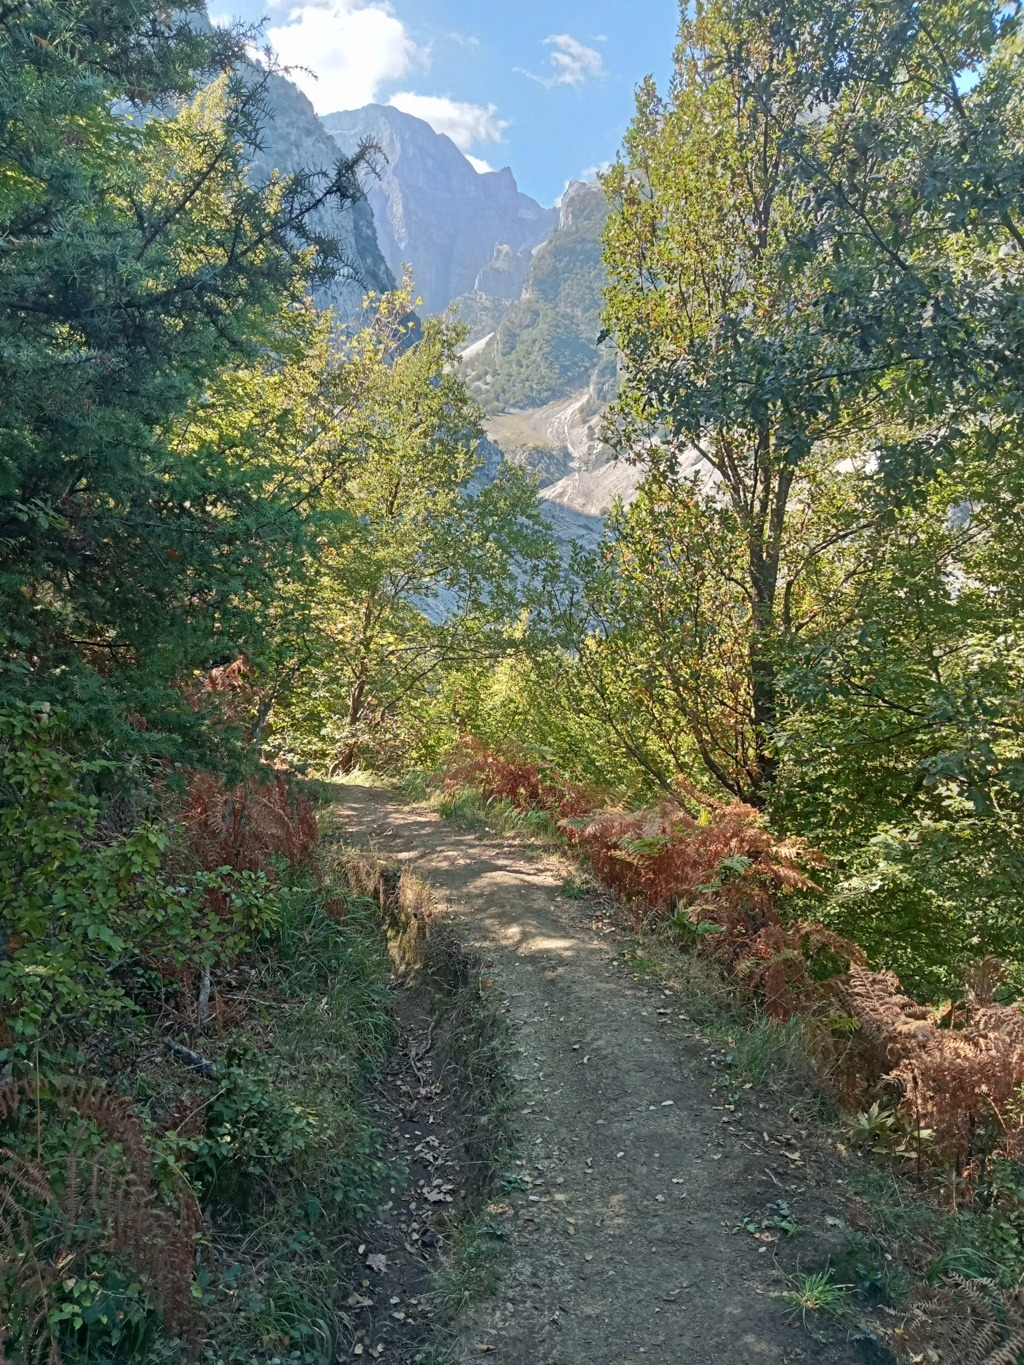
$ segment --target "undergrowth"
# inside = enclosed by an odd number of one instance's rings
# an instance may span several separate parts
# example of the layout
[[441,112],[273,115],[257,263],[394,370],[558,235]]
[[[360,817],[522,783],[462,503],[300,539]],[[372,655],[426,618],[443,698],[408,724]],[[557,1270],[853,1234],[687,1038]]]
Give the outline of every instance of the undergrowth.
[[494,1296],[500,1284],[501,1272],[510,1255],[505,1225],[485,1209],[473,1218],[462,1223],[454,1230],[445,1262],[435,1278],[435,1295],[444,1318],[452,1323],[475,1301]]
[[506,798],[487,799],[476,787],[465,785],[442,791],[431,804],[442,817],[471,832],[507,835],[526,835],[532,838],[546,837],[553,842],[557,836],[556,822],[548,811],[533,809],[522,809]]
[[348,1322],[338,1306],[342,1298],[337,1248],[373,1204],[382,1173],[376,1160],[377,1132],[362,1095],[390,1049],[393,1028],[384,984],[390,964],[376,906],[356,898],[348,899],[343,922],[338,926],[307,888],[295,888],[276,952],[254,966],[247,988],[252,1003],[246,1017],[220,1039],[216,1052],[230,1065],[208,1108],[211,1145],[197,1156],[207,1199],[219,1218],[208,1296],[216,1346],[205,1358],[228,1362],[256,1359],[254,1342],[269,1360],[329,1361]]
[[58,718],[25,708],[0,713],[0,887],[8,917],[0,968],[0,1038],[7,1075],[0,1083],[0,1346],[13,1365],[130,1365],[134,1362],[328,1365],[347,1332],[338,1250],[372,1201],[378,1186],[377,1135],[363,1094],[392,1046],[386,937],[377,905],[350,892],[319,837],[316,816],[286,772],[263,769],[233,788],[209,774],[187,774],[183,792],[153,788],[138,774],[64,750]]

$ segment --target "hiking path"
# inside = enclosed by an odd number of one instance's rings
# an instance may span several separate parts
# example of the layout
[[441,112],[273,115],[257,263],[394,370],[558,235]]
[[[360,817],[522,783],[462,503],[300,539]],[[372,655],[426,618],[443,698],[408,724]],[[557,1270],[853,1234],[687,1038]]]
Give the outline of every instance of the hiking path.
[[814,1314],[807,1331],[781,1296],[796,1274],[820,1270],[841,1248],[846,1206],[834,1143],[795,1108],[749,1084],[730,1093],[727,1046],[704,1037],[688,1016],[686,992],[630,969],[629,938],[598,901],[565,894],[570,865],[554,851],[533,849],[516,839],[467,832],[383,789],[343,786],[336,793],[348,842],[389,857],[431,885],[441,913],[461,940],[479,954],[511,1017],[518,1048],[511,1065],[520,1088],[519,1130],[522,1188],[503,1198],[512,1254],[497,1296],[473,1308],[459,1336],[460,1359],[492,1358],[499,1365],[737,1365],[803,1360],[820,1365],[889,1360],[855,1324]]

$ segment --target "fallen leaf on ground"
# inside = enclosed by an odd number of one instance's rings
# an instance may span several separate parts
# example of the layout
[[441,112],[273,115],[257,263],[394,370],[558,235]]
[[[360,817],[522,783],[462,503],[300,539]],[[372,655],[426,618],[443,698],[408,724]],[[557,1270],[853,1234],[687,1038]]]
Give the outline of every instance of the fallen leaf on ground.
[[367,1256],[366,1261],[367,1267],[381,1274],[386,1273],[388,1267],[387,1258],[384,1254],[377,1253]]

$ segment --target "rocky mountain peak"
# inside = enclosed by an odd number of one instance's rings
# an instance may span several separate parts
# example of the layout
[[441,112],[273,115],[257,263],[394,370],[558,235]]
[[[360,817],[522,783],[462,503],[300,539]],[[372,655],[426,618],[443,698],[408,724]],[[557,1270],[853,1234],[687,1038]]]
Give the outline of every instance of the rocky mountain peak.
[[486,293],[497,282],[499,294],[515,298],[524,279],[533,250],[550,235],[558,221],[558,210],[547,210],[519,190],[510,168],[482,174],[476,171],[452,140],[420,119],[389,106],[371,105],[326,116],[322,123],[341,149],[350,154],[364,141],[377,145],[384,157],[379,180],[366,186],[382,251],[391,270],[398,276],[404,264],[412,266],[416,290],[427,313],[442,312],[453,300],[476,289],[486,272]]
[[559,229],[564,231],[577,225],[581,219],[590,219],[597,213],[603,221],[606,214],[606,201],[604,191],[599,181],[582,181],[574,180],[569,182],[563,194],[559,208]]
[[[265,95],[267,115],[260,148],[254,159],[254,169],[261,179],[276,171],[286,175],[300,171],[333,171],[339,159],[339,147],[324,129],[309,99],[290,81],[279,74],[268,77]],[[369,202],[365,198],[348,204],[327,203],[317,214],[311,226],[339,242],[353,269],[317,289],[317,303],[323,307],[332,307],[343,321],[357,314],[367,291],[384,292],[394,286],[394,277],[381,251]],[[365,185],[371,178],[365,171],[360,177]]]

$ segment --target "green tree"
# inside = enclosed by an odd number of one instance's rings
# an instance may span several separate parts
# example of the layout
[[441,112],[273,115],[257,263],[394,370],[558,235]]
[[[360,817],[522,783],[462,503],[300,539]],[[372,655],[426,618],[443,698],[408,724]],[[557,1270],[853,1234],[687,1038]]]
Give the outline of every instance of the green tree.
[[[684,472],[713,519],[728,505],[745,543],[746,566],[736,591],[747,603],[751,742],[756,758],[744,795],[759,802],[778,769],[779,659],[803,625],[790,615],[795,580],[861,523],[846,516],[830,529],[813,507],[823,455],[841,469],[847,457],[876,472],[897,501],[938,465],[980,406],[1005,409],[1017,339],[1015,224],[1007,190],[1020,174],[1014,19],[1003,6],[955,3],[819,6],[714,0],[683,21],[674,85],[666,102],[648,82],[610,187],[619,202],[606,235],[611,284],[606,319],[625,357],[624,388],[615,414],[618,439],[634,457],[670,475]],[[961,73],[983,71],[973,91],[961,93]],[[880,498],[863,501],[864,516],[884,515]],[[808,514],[825,538],[803,541]]]
[[971,434],[946,473],[935,473],[915,497],[870,520],[845,579],[835,579],[809,634],[795,645],[782,675],[788,711],[779,731],[787,778],[773,795],[773,817],[808,834],[835,859],[835,879],[824,913],[834,927],[860,941],[876,959],[894,967],[906,984],[930,997],[957,990],[963,962],[992,953],[1018,965],[1024,962],[1024,929],[1020,914],[1024,885],[1024,618],[1018,546],[1024,497],[1024,457],[996,442],[1001,458],[992,460],[990,443]]
[[[642,697],[643,673],[625,642],[635,640],[654,684],[642,729],[670,772],[694,751],[705,773],[821,843],[835,860],[830,918],[925,993],[951,988],[965,958],[991,950],[1020,961],[1022,688],[1020,578],[1009,548],[1021,525],[1020,285],[1023,237],[1016,217],[1022,169],[1019,7],[938,0],[925,4],[704,4],[685,22],[669,101],[647,86],[612,186],[619,199],[608,233],[609,323],[625,355],[625,383],[617,417],[620,440],[656,477],[605,556],[613,576],[597,581],[607,641],[597,653],[620,687]],[[750,738],[741,783],[707,742],[728,740],[731,695]],[[744,686],[722,690],[733,669]],[[676,732],[675,753],[659,737]]]
[[309,624],[302,646],[308,659],[284,707],[281,732],[291,754],[344,772],[393,729],[401,714],[439,684],[444,672],[469,659],[498,658],[535,600],[533,578],[550,556],[550,537],[539,511],[533,486],[514,467],[502,465],[491,480],[481,480],[480,413],[455,370],[463,330],[438,317],[424,322],[421,337],[414,340],[407,288],[378,301],[374,319],[348,346],[341,372],[355,397],[336,437],[345,456],[338,476],[325,485],[326,502],[340,518],[316,543],[312,584],[300,594],[297,614]]
[[225,647],[245,646],[253,632],[252,566],[264,582],[267,544],[255,538],[254,484],[241,472],[173,435],[225,364],[273,349],[283,299],[300,304],[313,271],[335,267],[329,243],[319,243],[315,261],[304,223],[326,196],[356,194],[353,166],[340,163],[337,175],[253,184],[246,179],[247,149],[258,136],[264,76],[244,64],[245,34],[204,30],[193,2],[174,12],[126,0],[98,7],[77,1],[9,6],[0,23],[0,388],[0,580],[2,591],[0,694],[31,694],[68,707],[73,724],[141,744],[122,723],[126,710],[140,719],[152,746],[170,729],[191,724],[191,710],[175,685]]
[[610,280],[606,321],[624,356],[624,386],[614,414],[616,440],[657,471],[690,473],[694,497],[704,502],[713,520],[726,503],[745,547],[742,575],[733,585],[748,611],[745,650],[749,660],[749,735],[743,738],[743,798],[759,802],[778,765],[772,740],[779,712],[774,654],[781,596],[780,571],[794,486],[815,440],[834,432],[838,415],[836,394],[828,382],[814,390],[805,380],[808,366],[821,365],[833,346],[815,305],[815,257],[796,258],[790,245],[811,226],[789,141],[806,108],[801,53],[791,48],[769,10],[752,5],[698,4],[694,18],[684,17],[671,97],[664,102],[650,81],[643,86],[622,159],[606,183],[617,202],[605,239]]

